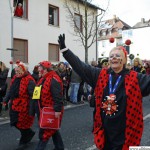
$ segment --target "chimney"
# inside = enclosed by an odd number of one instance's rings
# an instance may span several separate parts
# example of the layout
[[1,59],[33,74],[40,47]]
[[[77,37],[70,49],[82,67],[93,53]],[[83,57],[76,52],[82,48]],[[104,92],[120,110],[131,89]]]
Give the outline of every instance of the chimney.
[[144,23],[145,23],[145,19],[143,18],[141,18],[141,22]]
[[113,24],[115,24],[117,19],[116,15],[113,15]]
[[116,19],[116,15],[113,15],[113,19]]

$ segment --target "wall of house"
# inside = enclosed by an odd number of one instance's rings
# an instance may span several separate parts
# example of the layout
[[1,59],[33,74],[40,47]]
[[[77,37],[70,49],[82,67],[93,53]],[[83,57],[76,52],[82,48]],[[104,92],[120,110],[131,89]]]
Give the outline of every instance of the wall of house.
[[[132,29],[123,31],[122,34],[122,41],[124,44],[126,40],[129,39],[131,40],[132,44],[130,46],[130,54],[134,54],[135,57],[138,57],[142,59],[148,59],[149,61],[150,57],[150,53],[149,46],[150,41],[149,39],[150,31],[150,27],[143,27],[145,28]],[[110,50],[117,45],[117,40],[115,39],[114,43],[110,43],[109,40],[99,41],[98,44],[98,48],[99,52],[98,50],[99,57],[103,57],[100,55],[104,54],[105,57],[108,57],[109,55]],[[105,42],[105,47],[103,43],[103,42]]]
[[150,60],[150,41],[149,37],[150,33],[150,27],[143,27],[145,28],[141,28],[135,29],[133,31],[133,36],[132,38],[133,44],[131,44],[131,54],[132,52],[135,56],[136,57],[138,53],[139,55],[138,57],[142,59],[146,59]]
[[[64,33],[66,34],[66,46],[69,48],[76,54],[84,61],[85,57],[84,49],[80,42],[78,42],[74,41],[75,37],[71,34],[71,30],[73,33],[73,30],[67,20],[67,16],[66,11],[63,4],[63,0],[32,0],[28,0],[28,19],[19,18],[13,17],[13,24],[14,38],[28,40],[28,61],[29,71],[32,72],[33,67],[39,62],[43,60],[48,60],[48,45],[49,43],[58,44],[57,39],[58,41],[58,35]],[[10,69],[12,65],[8,64],[11,59],[11,52],[6,50],[6,49],[11,47],[11,15],[9,5],[9,1],[7,0],[1,0],[0,3],[0,17],[2,21],[1,20],[0,31],[1,35],[0,36],[0,60],[4,62]],[[59,7],[59,27],[48,25],[48,4],[50,4]],[[89,49],[89,61],[95,60],[96,56],[96,51],[95,44],[93,44]],[[65,61],[61,53],[60,54],[60,61]],[[59,62],[55,62],[53,63],[57,63]],[[9,75],[10,77],[10,73],[9,71]]]

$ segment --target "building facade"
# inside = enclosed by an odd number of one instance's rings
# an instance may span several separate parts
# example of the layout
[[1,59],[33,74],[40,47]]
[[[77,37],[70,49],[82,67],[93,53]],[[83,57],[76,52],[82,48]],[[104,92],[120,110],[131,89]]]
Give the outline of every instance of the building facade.
[[[0,30],[0,61],[3,61],[9,69],[14,67],[9,63],[13,58],[13,62],[17,61],[18,59],[28,64],[29,70],[31,73],[34,67],[34,66],[38,64],[39,62],[44,60],[48,60],[55,64],[61,61],[65,61],[60,52],[59,53],[58,36],[64,32],[66,36],[66,43],[67,47],[71,49],[73,52],[79,56],[81,60],[85,61],[85,51],[83,45],[79,41],[75,41],[76,37],[72,35],[75,34],[75,30],[74,26],[71,26],[68,20],[68,13],[64,6],[65,0],[6,0],[0,0],[0,17],[1,21]],[[72,11],[76,20],[75,20],[79,28],[83,28],[81,19],[84,15],[84,5],[80,4],[82,9],[81,14],[78,14],[75,7],[78,7],[78,5],[74,5],[74,9]],[[89,49],[88,54],[88,60],[91,61],[96,59],[96,47],[94,43]],[[98,8],[95,5],[88,5],[90,11],[93,11],[96,16]],[[20,2],[23,12],[22,14],[20,10],[15,10]],[[75,1],[73,2],[76,4],[79,2]],[[10,71],[9,74],[10,77]]]

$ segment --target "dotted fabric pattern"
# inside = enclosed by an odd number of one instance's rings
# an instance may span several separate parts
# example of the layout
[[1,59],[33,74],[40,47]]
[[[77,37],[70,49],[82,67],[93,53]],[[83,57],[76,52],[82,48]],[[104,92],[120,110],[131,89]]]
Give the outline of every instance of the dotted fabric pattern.
[[[131,71],[129,75],[126,75],[125,80],[125,86],[127,98],[126,117],[126,122],[125,139],[125,143],[122,150],[128,150],[129,148],[129,146],[136,146],[140,145],[143,129],[143,121],[142,102],[142,97],[140,89],[138,82],[137,76],[137,72],[133,71]],[[102,127],[102,123],[100,113],[101,111],[103,91],[107,84],[109,79],[109,76],[106,69],[102,69],[102,70],[98,78],[97,84],[95,89],[96,101],[96,111],[94,123],[94,140],[96,145],[99,150],[103,150],[104,148],[105,143],[104,130]]]
[[137,76],[137,72],[131,70],[130,75],[126,75],[125,80],[125,84],[127,99],[126,116],[126,124],[125,139],[125,143],[123,147],[123,150],[128,150],[129,148],[129,146],[139,146],[140,144],[141,139],[143,130],[143,118],[142,101],[142,96],[138,81]]
[[99,150],[103,150],[104,148],[105,140],[104,133],[104,129],[102,127],[102,123],[100,114],[101,114],[102,101],[103,91],[106,86],[108,82],[109,77],[107,73],[107,70],[106,69],[102,69],[98,78],[97,84],[95,89],[96,103],[96,112],[94,120],[94,141],[96,145]]
[[[34,119],[34,117],[33,116],[29,116],[29,97],[27,88],[28,88],[29,81],[31,80],[35,81],[34,80],[31,76],[32,75],[28,75],[23,77],[22,78],[20,82],[19,93],[19,97],[14,99],[12,102],[12,110],[17,111],[18,113],[18,121],[16,125],[18,128],[23,129],[27,129],[31,127],[33,123]],[[12,83],[13,85],[13,82]]]

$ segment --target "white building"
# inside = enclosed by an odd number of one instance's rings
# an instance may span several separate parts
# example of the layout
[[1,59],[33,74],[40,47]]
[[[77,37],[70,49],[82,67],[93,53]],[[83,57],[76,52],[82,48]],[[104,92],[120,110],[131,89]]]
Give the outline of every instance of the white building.
[[[61,61],[65,61],[60,52],[59,53],[58,36],[64,32],[66,36],[66,46],[71,49],[74,53],[78,55],[81,60],[85,61],[85,53],[84,48],[79,41],[75,41],[76,37],[71,34],[75,32],[74,26],[73,28],[68,21],[68,16],[67,18],[68,13],[64,5],[64,0],[0,0],[0,18],[1,22],[0,29],[0,61],[3,61],[7,67],[11,68],[10,61],[12,60],[11,55],[12,53],[14,62],[19,59],[29,65],[29,71],[32,72],[33,67],[39,63],[40,61],[47,60],[51,61],[53,63],[57,63]],[[79,5],[74,5],[73,13],[79,28],[82,28],[81,20],[84,14],[84,6],[82,5],[83,10],[80,15],[76,11],[76,7]],[[18,17],[14,16],[14,10],[17,2],[22,3],[23,7],[23,17]],[[89,49],[88,60],[91,61],[96,59],[96,46],[94,43]],[[99,8],[93,5],[88,5],[90,9],[89,10],[94,12],[96,15]],[[6,50],[7,48],[11,48],[19,50],[15,51]],[[74,3],[78,4],[76,1]],[[11,13],[11,9],[13,10]]]
[[150,50],[149,45],[150,41],[149,37],[150,33],[150,26],[148,27],[144,27],[140,28],[132,29],[132,36],[128,36],[130,37],[124,36],[127,38],[124,38],[124,42],[127,39],[131,39],[132,43],[130,46],[130,52],[132,55],[133,53],[135,57],[138,57],[143,60],[145,59],[150,60]]

